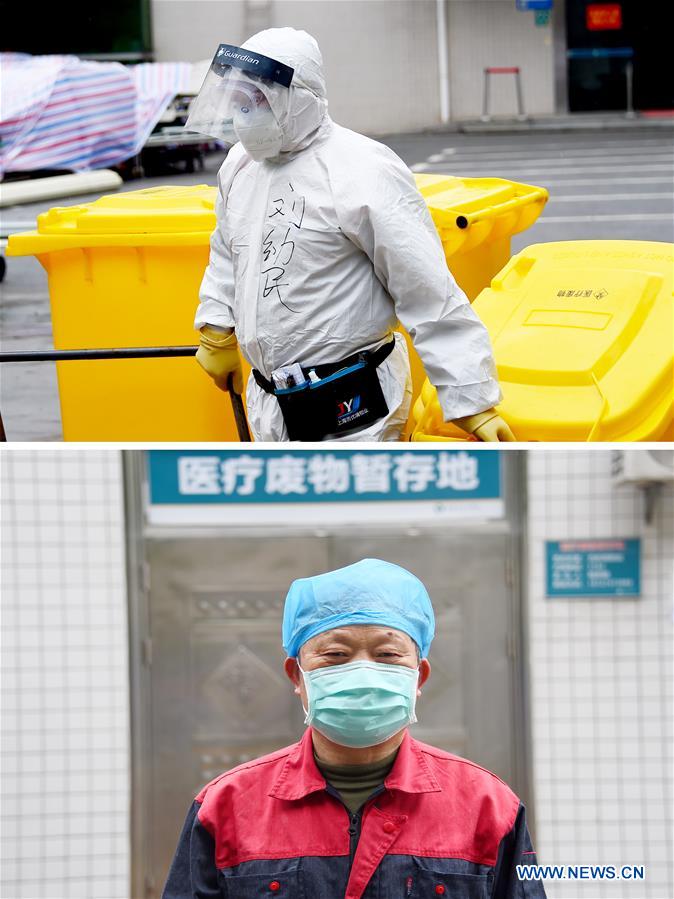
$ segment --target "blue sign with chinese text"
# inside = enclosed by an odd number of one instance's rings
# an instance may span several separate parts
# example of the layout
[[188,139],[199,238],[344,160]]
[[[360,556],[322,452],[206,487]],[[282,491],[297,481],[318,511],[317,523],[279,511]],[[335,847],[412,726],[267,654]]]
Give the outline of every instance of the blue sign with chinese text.
[[516,0],[516,8],[521,11],[534,10],[550,10],[553,6],[553,0]]
[[488,450],[378,451],[302,450],[272,451],[249,449],[245,450],[154,450],[147,452],[150,504],[312,503],[422,500],[497,499],[501,496],[500,453]]
[[596,596],[613,597],[640,596],[640,570],[641,548],[639,539],[608,538],[604,539],[546,541],[546,596],[551,597],[591,597]]

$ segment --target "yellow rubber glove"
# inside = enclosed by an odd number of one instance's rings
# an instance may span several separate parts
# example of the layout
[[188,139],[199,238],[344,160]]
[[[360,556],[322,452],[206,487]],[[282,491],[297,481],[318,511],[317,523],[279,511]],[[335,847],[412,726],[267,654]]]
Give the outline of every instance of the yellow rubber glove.
[[228,383],[231,375],[233,390],[240,395],[243,391],[243,377],[235,333],[228,334],[206,325],[200,329],[200,345],[196,355],[196,359],[203,369],[208,373],[219,388],[226,392],[229,388]]
[[454,424],[466,431],[476,436],[479,440],[487,442],[515,442],[516,438],[507,424],[500,416],[494,407],[473,415],[455,419]]

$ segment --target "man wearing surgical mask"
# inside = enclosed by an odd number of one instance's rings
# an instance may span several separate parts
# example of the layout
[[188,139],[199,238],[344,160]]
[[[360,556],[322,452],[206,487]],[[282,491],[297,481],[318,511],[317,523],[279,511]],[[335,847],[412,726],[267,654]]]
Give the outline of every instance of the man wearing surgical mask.
[[283,624],[285,670],[303,704],[307,728],[300,742],[226,772],[201,790],[188,813],[162,899],[249,899],[264,896],[298,899],[397,899],[438,896],[460,899],[545,899],[541,881],[517,879],[516,866],[536,864],[522,803],[499,778],[475,764],[412,738],[407,727],[416,721],[416,703],[431,672],[427,656],[434,633],[434,615],[425,586],[407,570],[382,560],[366,559],[349,567],[293,582],[286,599]]
[[191,107],[186,129],[215,137],[231,148],[217,176],[216,228],[211,237],[210,258],[201,285],[195,323],[201,334],[197,360],[220,389],[244,389],[238,348],[253,368],[246,389],[248,419],[256,441],[399,440],[407,420],[411,399],[411,376],[405,339],[394,330],[400,321],[411,337],[438,395],[445,419],[485,441],[515,440],[495,407],[501,398],[489,336],[448,269],[442,244],[410,170],[389,147],[334,123],[329,115],[322,56],[316,40],[303,30],[273,27],[250,37],[241,47],[221,43],[203,85]]

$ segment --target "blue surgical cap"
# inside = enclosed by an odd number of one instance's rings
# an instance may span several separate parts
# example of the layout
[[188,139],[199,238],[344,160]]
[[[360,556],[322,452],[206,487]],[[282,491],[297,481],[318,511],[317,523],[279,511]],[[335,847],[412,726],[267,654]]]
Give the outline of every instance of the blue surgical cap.
[[430,596],[421,581],[404,568],[388,562],[375,559],[364,559],[352,565],[316,576],[295,580],[291,585],[285,601],[283,620],[283,645],[288,657],[296,657],[302,645],[317,634],[345,625],[374,625],[387,626],[405,632],[416,642],[422,658],[427,656],[434,634],[434,617]]

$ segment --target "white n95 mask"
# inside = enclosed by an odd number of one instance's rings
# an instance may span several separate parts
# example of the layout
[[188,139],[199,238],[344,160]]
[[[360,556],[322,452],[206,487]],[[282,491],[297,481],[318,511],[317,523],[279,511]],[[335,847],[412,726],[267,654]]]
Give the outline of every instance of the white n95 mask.
[[282,131],[271,108],[267,105],[261,106],[243,105],[233,111],[233,127],[236,135],[249,155],[256,161],[275,156],[280,152],[283,139]]

